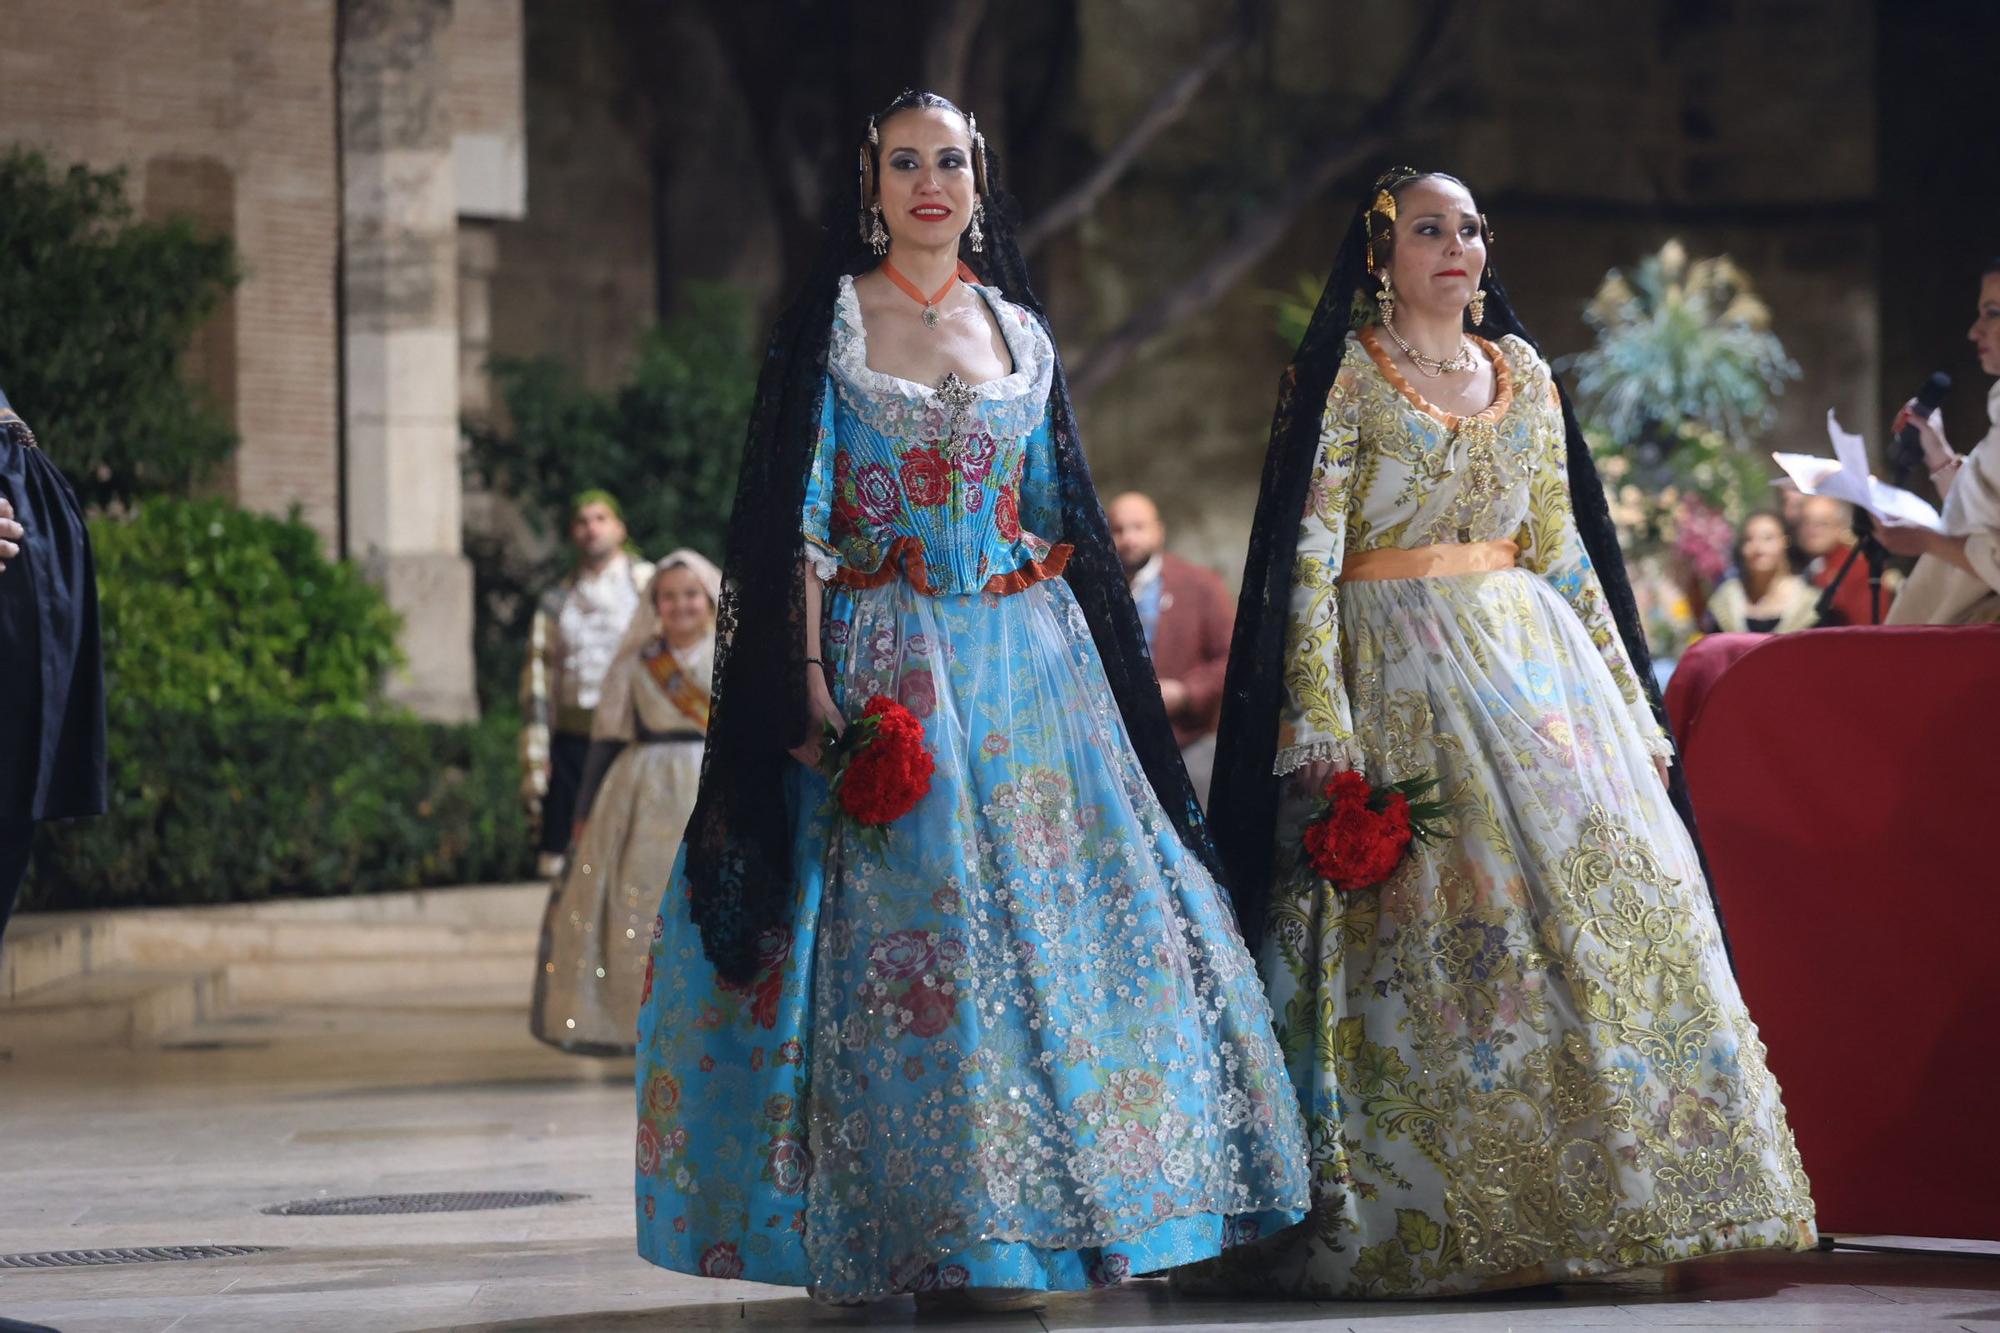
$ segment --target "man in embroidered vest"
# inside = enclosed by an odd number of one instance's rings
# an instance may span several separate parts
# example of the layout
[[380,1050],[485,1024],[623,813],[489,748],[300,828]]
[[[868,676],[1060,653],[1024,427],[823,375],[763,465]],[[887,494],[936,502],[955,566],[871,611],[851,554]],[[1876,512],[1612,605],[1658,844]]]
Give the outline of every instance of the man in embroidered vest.
[[524,724],[521,740],[522,798],[531,818],[539,822],[540,873],[547,878],[560,872],[571,832],[594,713],[608,668],[654,569],[627,549],[627,531],[618,501],[605,490],[588,490],[572,501],[569,537],[578,557],[575,572],[542,595],[532,621],[531,640],[520,687]]
[[1113,539],[1139,612],[1169,717],[1198,797],[1206,806],[1213,765],[1215,739],[1235,613],[1235,601],[1220,578],[1211,571],[1165,551],[1166,532],[1156,504],[1143,493],[1131,492],[1116,497],[1106,509]]

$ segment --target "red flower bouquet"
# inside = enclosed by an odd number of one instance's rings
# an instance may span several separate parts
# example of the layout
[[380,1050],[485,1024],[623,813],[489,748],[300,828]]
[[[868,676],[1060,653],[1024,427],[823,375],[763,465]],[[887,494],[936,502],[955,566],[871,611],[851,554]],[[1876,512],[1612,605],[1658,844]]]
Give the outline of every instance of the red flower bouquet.
[[936,761],[924,745],[923,724],[910,710],[885,694],[871,697],[861,714],[828,744],[832,796],[839,811],[859,826],[866,837],[872,830],[879,839],[882,827],[910,812],[929,792]]
[[1334,774],[1323,789],[1327,804],[1304,828],[1303,852],[1312,872],[1341,891],[1355,891],[1381,885],[1399,868],[1412,841],[1430,843],[1442,835],[1441,823],[1451,810],[1448,803],[1427,799],[1439,784],[1435,777],[1422,777],[1374,788],[1359,772],[1345,771]]

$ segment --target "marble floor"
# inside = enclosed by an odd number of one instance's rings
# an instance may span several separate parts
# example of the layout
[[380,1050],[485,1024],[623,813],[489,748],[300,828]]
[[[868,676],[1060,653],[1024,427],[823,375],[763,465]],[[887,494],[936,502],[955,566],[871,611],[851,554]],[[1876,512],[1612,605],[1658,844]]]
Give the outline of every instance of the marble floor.
[[[1633,1329],[1648,1326],[1863,1330],[2000,1329],[2000,1247],[1936,1256],[1848,1252],[1733,1258],[1484,1300],[1421,1304],[1205,1302],[1171,1298],[1161,1281],[1054,1299],[1043,1313],[919,1321],[906,1298],[854,1314],[816,1309],[797,1291],[666,1274],[636,1259],[631,1240],[629,1063],[569,1059],[532,1043],[512,997],[457,994],[245,1012],[182,1034],[161,1050],[0,1053],[0,1256],[97,1247],[220,1245],[274,1247],[242,1258],[25,1271],[0,1267],[0,1316],[76,1333],[223,1333],[233,1330],[758,1330],[867,1328],[1325,1330]],[[378,1217],[275,1217],[259,1210],[289,1200],[370,1193],[518,1189],[581,1193],[583,1200],[518,1210]]]

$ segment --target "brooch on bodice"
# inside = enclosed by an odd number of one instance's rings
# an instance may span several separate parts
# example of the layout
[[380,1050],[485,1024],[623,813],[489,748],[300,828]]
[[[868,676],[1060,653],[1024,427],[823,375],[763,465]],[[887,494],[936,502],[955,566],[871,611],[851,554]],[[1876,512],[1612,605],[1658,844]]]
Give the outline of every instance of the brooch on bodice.
[[964,381],[954,372],[947,372],[934,391],[934,398],[946,408],[947,447],[954,445],[961,437],[967,412],[978,399],[976,389]]

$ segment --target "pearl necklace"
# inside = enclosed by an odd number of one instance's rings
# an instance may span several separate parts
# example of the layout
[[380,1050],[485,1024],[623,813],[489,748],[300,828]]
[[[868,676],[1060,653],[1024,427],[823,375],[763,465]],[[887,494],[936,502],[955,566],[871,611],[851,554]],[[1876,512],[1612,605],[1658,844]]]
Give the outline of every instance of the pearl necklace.
[[1433,358],[1419,352],[1403,339],[1391,319],[1385,317],[1381,323],[1391,338],[1419,371],[1434,379],[1448,373],[1473,370],[1478,365],[1471,342],[1462,335],[1459,351],[1449,359]]

